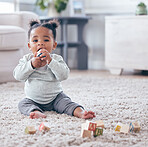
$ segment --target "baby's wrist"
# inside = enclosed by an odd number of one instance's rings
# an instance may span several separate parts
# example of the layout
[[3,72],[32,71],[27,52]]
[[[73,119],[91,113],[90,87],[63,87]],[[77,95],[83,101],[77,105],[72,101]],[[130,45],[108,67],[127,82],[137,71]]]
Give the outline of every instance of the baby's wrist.
[[31,65],[34,70],[35,68],[33,64],[31,60]]
[[47,64],[51,64],[50,63],[52,59],[51,57],[48,61],[47,59]]

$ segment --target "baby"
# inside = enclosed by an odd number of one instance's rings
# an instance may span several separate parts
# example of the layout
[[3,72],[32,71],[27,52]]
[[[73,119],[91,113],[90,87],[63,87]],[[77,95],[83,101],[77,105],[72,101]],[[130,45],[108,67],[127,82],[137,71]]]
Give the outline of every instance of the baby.
[[66,80],[70,71],[68,67],[61,56],[56,54],[52,54],[52,50],[55,50],[57,45],[56,38],[56,30],[60,23],[56,20],[53,20],[46,23],[41,23],[37,21],[30,21],[30,28],[28,32],[28,46],[32,53],[27,54],[21,59],[20,59],[19,63],[14,70],[14,76],[16,80],[25,82],[25,86],[24,90],[25,90],[26,97],[19,102],[18,107],[22,114],[30,116],[31,119],[40,118],[40,117],[44,118],[47,116],[43,113],[46,111],[55,111],[62,114],[63,113],[85,119],[94,118],[95,116],[94,112],[84,110],[83,106],[71,101],[71,99],[62,91],[61,81]]

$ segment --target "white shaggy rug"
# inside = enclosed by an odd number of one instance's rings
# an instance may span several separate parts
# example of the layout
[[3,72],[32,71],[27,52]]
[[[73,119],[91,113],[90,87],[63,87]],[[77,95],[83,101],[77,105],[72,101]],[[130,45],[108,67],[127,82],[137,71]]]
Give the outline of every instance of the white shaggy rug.
[[[64,92],[70,96],[72,100],[81,104],[88,110],[92,110],[96,112],[96,117],[92,120],[97,120],[101,119],[104,121],[105,127],[103,134],[103,136],[94,137],[90,138],[80,138],[81,124],[85,122],[85,120],[78,118],[73,117],[63,114],[58,114],[54,112],[46,112],[47,118],[43,119],[30,119],[26,116],[21,115],[17,109],[17,105],[20,100],[25,97],[23,91],[23,83],[17,82],[12,82],[0,84],[0,147],[65,147],[69,146],[94,147],[127,147],[131,146],[134,147],[144,147],[148,146],[148,76],[112,76],[107,73],[94,72],[86,71],[75,71],[70,74],[69,79],[63,82],[63,88]],[[119,134],[114,131],[115,125],[119,122],[127,124],[136,120],[140,122],[141,127],[141,131],[139,133]],[[26,126],[34,125],[38,129],[40,123],[45,121],[49,123],[51,130],[48,132],[44,133],[37,131],[35,135],[25,134],[24,130]]]

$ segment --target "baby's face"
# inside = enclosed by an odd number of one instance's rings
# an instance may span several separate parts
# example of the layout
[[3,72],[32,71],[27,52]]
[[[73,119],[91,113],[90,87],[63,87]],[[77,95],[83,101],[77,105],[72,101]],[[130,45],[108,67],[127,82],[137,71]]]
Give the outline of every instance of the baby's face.
[[41,49],[45,49],[50,53],[55,49],[57,44],[54,40],[52,32],[53,31],[44,27],[38,27],[34,29],[33,29],[30,34],[30,39],[28,43],[28,47],[30,48],[33,53],[34,54],[40,50]]

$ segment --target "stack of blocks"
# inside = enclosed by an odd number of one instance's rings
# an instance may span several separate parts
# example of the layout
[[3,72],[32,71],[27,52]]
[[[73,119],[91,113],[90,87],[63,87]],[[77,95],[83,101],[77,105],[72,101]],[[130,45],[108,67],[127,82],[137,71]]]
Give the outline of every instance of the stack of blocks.
[[140,126],[138,122],[132,122],[134,123],[130,123],[130,125],[118,123],[116,126],[115,131],[116,131],[127,134],[128,133],[130,132],[128,131],[133,132],[134,131],[135,132],[139,132],[140,130]]
[[90,138],[92,136],[96,137],[97,136],[103,135],[103,132],[104,124],[102,120],[98,120],[100,121],[91,122],[93,121],[86,121],[86,123],[83,123],[81,126],[81,137],[85,138],[83,137],[89,137]]

